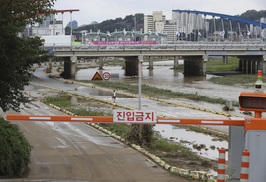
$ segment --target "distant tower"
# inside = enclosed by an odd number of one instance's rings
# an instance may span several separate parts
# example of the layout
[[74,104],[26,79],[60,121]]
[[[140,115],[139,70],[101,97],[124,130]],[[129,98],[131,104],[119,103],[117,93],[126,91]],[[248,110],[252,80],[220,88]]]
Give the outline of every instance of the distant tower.
[[[72,23],[72,28],[78,27],[78,22],[75,20],[73,20]],[[69,21],[68,26],[71,27],[71,22],[70,23]]]

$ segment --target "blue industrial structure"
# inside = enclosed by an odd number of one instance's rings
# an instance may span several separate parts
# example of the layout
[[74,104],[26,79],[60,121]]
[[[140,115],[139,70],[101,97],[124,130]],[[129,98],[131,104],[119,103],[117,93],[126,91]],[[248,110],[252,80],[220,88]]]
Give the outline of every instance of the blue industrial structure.
[[239,22],[243,22],[243,23],[255,25],[255,26],[263,28],[263,29],[266,28],[266,24],[264,23],[263,23],[256,21],[243,18],[235,16],[228,15],[216,13],[208,12],[198,11],[182,10],[172,10],[173,12],[188,13],[200,14],[207,15],[215,17],[215,16],[217,17],[226,18],[232,20],[238,21]]

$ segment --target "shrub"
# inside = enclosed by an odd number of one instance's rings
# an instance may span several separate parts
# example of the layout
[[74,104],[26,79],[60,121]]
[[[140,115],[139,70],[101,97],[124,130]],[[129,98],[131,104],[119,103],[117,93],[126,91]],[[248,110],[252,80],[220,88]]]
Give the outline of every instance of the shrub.
[[17,176],[21,176],[27,171],[28,165],[30,162],[30,157],[31,147],[27,140],[19,129],[18,126],[9,122],[4,120],[5,119],[0,118],[0,176],[6,176],[10,177]]
[[153,130],[153,126],[152,125],[142,124],[144,125],[138,124],[132,124],[130,128],[126,131],[125,135],[125,139],[131,143],[133,143],[142,146],[148,146],[150,145],[152,141],[152,137],[154,132]]

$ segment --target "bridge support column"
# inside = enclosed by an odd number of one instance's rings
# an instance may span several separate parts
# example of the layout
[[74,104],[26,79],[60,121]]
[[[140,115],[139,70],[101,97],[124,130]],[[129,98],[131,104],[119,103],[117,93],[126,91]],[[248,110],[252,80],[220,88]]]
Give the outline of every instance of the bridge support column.
[[174,65],[173,69],[178,69],[178,65],[179,65],[178,61],[179,57],[177,56],[176,56],[174,58]]
[[148,69],[151,69],[152,71],[153,67],[153,57],[150,56],[149,59],[149,65]]
[[[237,57],[240,59],[239,64],[239,71],[241,71],[241,67],[242,67],[243,73],[246,74],[256,74],[258,69],[264,69],[265,73],[263,74],[266,74],[266,63],[266,58],[265,58],[261,56],[239,56],[241,57]],[[265,63],[261,63],[264,62],[265,62]]]
[[[261,70],[261,62],[263,61],[259,60],[258,59],[256,66],[257,66],[257,70]],[[257,73],[257,72],[256,71],[256,73]]]
[[206,63],[208,59],[207,56],[204,56],[204,60],[202,56],[184,56],[184,76],[205,76],[206,74]]
[[207,63],[209,60],[209,56],[208,55],[204,55],[203,58],[203,63],[202,61],[203,67],[203,74],[205,77],[207,70]]
[[99,70],[103,70],[103,57],[99,57]]
[[241,59],[239,59],[239,71],[243,71],[243,60]]
[[247,68],[246,70],[247,61],[245,60],[243,60],[243,64],[244,62],[243,67],[243,73],[246,74],[247,74]]
[[138,56],[132,56],[130,57],[125,57],[125,75],[128,76],[138,76],[138,65],[139,59],[138,61]]
[[253,61],[252,62],[252,73],[250,74],[255,74],[256,72],[256,65],[257,61],[255,60]]
[[226,65],[228,64],[228,56],[223,56],[223,64]]
[[248,74],[251,74],[251,60],[246,61],[248,62]]
[[263,74],[266,74],[266,55],[264,55],[260,65],[261,65],[261,68],[259,69],[261,69]]
[[75,78],[76,68],[77,57],[75,56],[71,56],[73,57],[66,57],[62,58],[64,59],[64,72],[62,76],[66,79],[73,79]]

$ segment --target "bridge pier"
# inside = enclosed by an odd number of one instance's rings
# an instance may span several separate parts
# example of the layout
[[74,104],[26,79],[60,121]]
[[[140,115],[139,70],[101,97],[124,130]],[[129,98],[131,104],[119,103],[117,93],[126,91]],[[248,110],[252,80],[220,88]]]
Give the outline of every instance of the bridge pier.
[[150,56],[149,59],[149,65],[148,69],[152,69],[150,70],[154,69],[153,66],[153,57]]
[[204,56],[204,59],[203,56],[184,56],[184,76],[205,76],[206,74],[206,63],[208,58]]
[[259,69],[261,69],[263,74],[266,74],[266,55],[263,56],[260,66],[261,64],[261,68]]
[[62,76],[63,76],[63,78],[67,79],[71,79],[75,78],[76,69],[77,57],[78,56],[73,56],[71,57],[63,57],[64,63],[64,72]]
[[247,61],[245,60],[243,60],[243,64],[244,62],[243,67],[244,65],[243,69],[243,73],[245,73],[246,75],[247,71],[247,67],[246,69]]
[[251,74],[251,60],[246,61],[248,62],[248,74]]
[[125,57],[125,75],[128,76],[138,76],[138,65],[139,59],[138,61],[138,56],[131,56],[129,57]]
[[228,64],[228,56],[223,56],[223,64],[226,65]]
[[256,71],[260,69],[264,70],[265,73],[264,74],[266,73],[266,61],[265,59],[265,64],[263,63],[264,61],[262,56],[240,56],[239,59],[239,71],[241,71],[245,74],[255,74],[258,72]]
[[178,62],[179,56],[174,56],[174,65],[173,69],[176,69],[174,70],[178,69],[178,64],[179,66]]
[[103,57],[99,57],[99,70],[103,70],[103,60],[104,58]]
[[243,60],[241,59],[239,59],[239,66],[238,70],[241,71],[243,71]]
[[253,72],[250,74],[256,74],[257,72],[257,62],[259,61],[252,61],[252,68],[251,72]]

